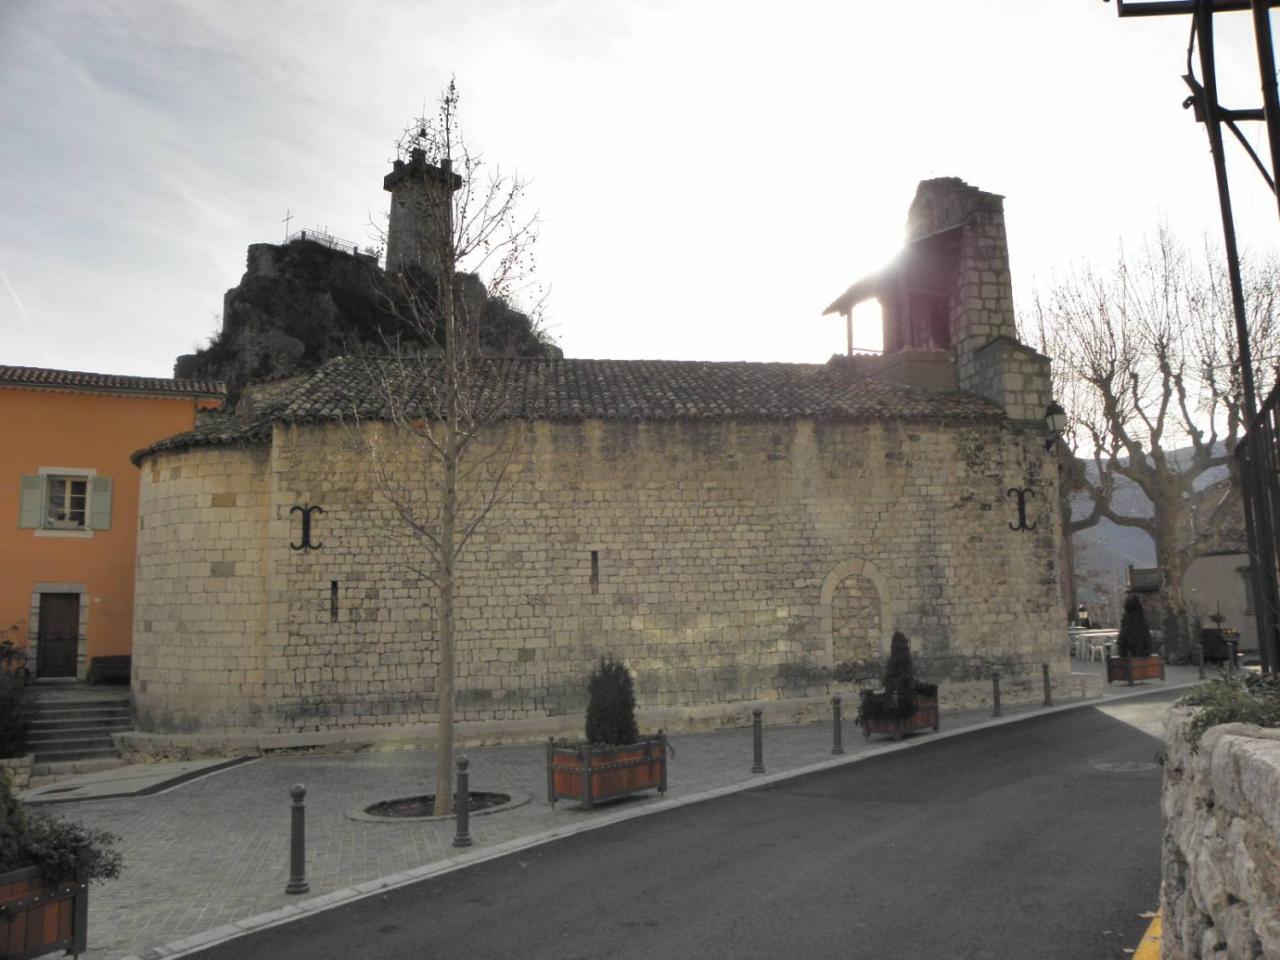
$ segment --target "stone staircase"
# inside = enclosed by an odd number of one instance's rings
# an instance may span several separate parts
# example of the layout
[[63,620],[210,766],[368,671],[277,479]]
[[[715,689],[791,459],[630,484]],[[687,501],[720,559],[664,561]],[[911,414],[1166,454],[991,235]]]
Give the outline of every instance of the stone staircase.
[[35,755],[33,773],[47,772],[71,764],[109,764],[120,760],[111,738],[111,734],[133,729],[131,697],[128,689],[92,688],[76,684],[67,686],[35,687],[34,692],[35,703],[32,720],[26,736],[26,751]]

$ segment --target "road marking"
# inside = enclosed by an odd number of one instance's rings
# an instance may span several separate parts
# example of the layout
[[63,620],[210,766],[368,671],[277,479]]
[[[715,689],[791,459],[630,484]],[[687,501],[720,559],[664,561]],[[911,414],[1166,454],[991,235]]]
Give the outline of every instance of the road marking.
[[1162,932],[1162,910],[1158,910],[1152,919],[1134,955],[1134,960],[1160,960],[1161,954]]

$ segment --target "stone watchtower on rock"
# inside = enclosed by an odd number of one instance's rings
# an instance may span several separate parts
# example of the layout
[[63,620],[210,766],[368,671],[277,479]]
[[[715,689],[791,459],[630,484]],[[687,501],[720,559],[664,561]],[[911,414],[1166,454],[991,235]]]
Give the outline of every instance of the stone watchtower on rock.
[[441,259],[442,245],[452,241],[452,194],[462,185],[462,178],[452,171],[450,159],[443,159],[438,166],[427,161],[425,151],[416,146],[409,153],[409,160],[395,159],[392,171],[384,177],[384,189],[392,194],[387,237],[386,270],[389,274],[414,266],[434,272]]
[[978,189],[955,177],[921,181],[908,213],[906,247],[890,266],[857,282],[823,311],[843,315],[850,325],[853,306],[874,297],[882,306],[884,356],[853,359],[871,375],[938,390],[961,390],[981,395],[1002,407],[1011,420],[1042,422],[1051,399],[1048,359],[1017,340],[1002,197]]

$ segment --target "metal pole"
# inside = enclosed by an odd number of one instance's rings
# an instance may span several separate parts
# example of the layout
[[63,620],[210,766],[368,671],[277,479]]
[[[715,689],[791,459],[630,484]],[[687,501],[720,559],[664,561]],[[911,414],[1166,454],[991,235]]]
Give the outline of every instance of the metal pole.
[[1217,88],[1212,9],[1200,0],[1195,15],[1203,83],[1202,107],[1206,131],[1209,137],[1217,185],[1238,346],[1247,422],[1252,423],[1258,412],[1249,339],[1232,206],[1225,162]]
[[472,841],[469,831],[469,758],[463,753],[457,757],[455,762],[457,769],[456,778],[457,782],[454,800],[456,817],[456,832],[451,846],[458,847],[468,847],[472,845]]
[[841,755],[845,753],[842,743],[842,698],[837,695],[832,697],[833,739],[833,744],[831,752],[834,755]]
[[995,670],[992,675],[993,689],[993,708],[992,717],[1002,717],[1001,701],[1000,696],[1000,684],[1001,674],[999,670]]
[[1268,9],[1271,5],[1267,0],[1252,0],[1252,11],[1264,107],[1264,113],[1268,135],[1272,169],[1272,182],[1278,186],[1275,192],[1277,204],[1280,210],[1280,98],[1277,94],[1276,70],[1271,27]]
[[1197,651],[1197,655],[1198,675],[1201,680],[1205,679],[1204,654],[1203,642],[1200,642]]
[[751,770],[752,774],[765,773],[763,758],[763,730],[762,717],[763,711],[759,706],[752,709],[753,719],[753,764]]
[[[1209,137],[1218,191],[1238,348],[1247,425],[1254,426],[1258,410],[1235,231],[1221,131],[1214,52],[1212,7],[1203,0],[1198,0],[1195,17],[1203,81],[1202,103],[1205,126]],[[1275,567],[1274,523],[1276,519],[1266,496],[1256,489],[1260,484],[1246,485],[1243,495],[1253,500],[1252,511],[1261,536],[1254,537],[1257,552],[1250,557],[1273,578]],[[1280,646],[1271,630],[1262,630],[1259,641],[1263,649],[1264,666],[1275,672],[1280,654]],[[1259,625],[1263,626],[1264,616],[1259,616]]]
[[303,894],[309,892],[309,885],[305,876],[305,801],[306,789],[301,783],[290,788],[291,804],[291,839],[290,878],[286,887],[286,894]]
[[1042,673],[1044,698],[1043,702],[1044,706],[1048,707],[1052,706],[1051,685],[1049,669],[1049,663],[1042,663]]

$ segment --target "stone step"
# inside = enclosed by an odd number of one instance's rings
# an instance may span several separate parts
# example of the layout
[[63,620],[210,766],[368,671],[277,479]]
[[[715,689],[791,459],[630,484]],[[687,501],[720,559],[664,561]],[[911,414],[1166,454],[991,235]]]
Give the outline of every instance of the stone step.
[[113,730],[117,729],[128,728],[132,726],[132,718],[126,714],[107,717],[89,717],[71,716],[55,719],[36,719],[31,721],[29,725],[29,731],[49,731],[82,727],[100,727]]
[[32,715],[32,722],[40,722],[74,720],[111,720],[121,718],[131,718],[132,714],[131,710],[126,707],[104,708],[89,708],[73,710],[59,710],[55,711],[43,710],[35,711]]
[[91,759],[119,759],[112,745],[92,747],[42,750],[34,755],[33,776],[36,768],[48,764]]
[[45,740],[32,745],[28,740],[28,749],[34,754],[46,754],[56,750],[115,750],[115,745],[110,736],[83,736],[81,737],[66,737],[60,740]]
[[111,733],[129,730],[130,726],[117,726],[107,727],[99,725],[71,726],[54,729],[28,729],[24,739],[27,746],[83,739],[93,739],[111,742]]
[[72,709],[87,707],[111,707],[128,706],[131,702],[131,696],[97,696],[77,698],[30,698],[29,702],[37,709],[45,710]]

